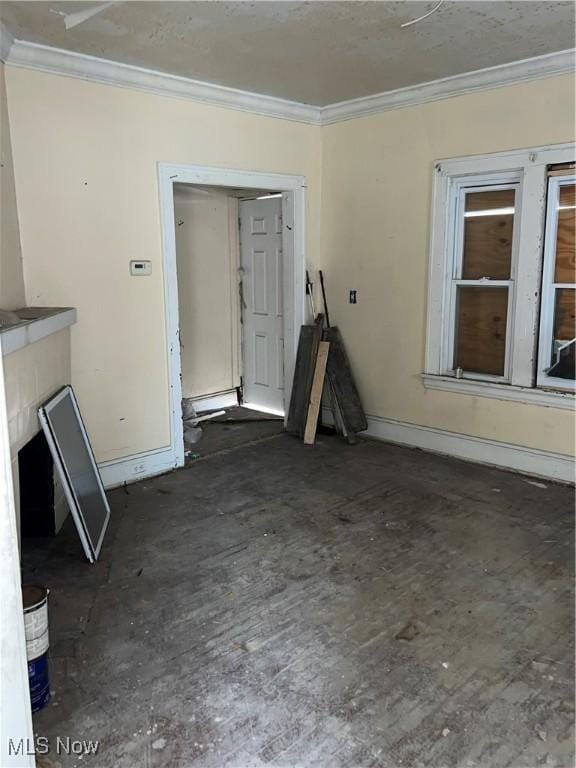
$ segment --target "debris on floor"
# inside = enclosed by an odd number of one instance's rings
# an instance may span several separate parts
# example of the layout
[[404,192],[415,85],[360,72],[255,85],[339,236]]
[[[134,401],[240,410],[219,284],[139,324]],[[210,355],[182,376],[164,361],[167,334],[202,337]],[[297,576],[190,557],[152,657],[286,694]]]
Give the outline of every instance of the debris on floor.
[[547,488],[547,485],[543,483],[537,481],[526,479],[525,478],[525,482],[533,486],[538,488],[545,489]]
[[[186,460],[189,461],[252,443],[256,440],[277,436],[284,432],[284,419],[282,415],[265,413],[242,406],[234,406],[221,410],[197,414],[189,400],[183,400],[183,418],[187,417],[184,434]],[[187,439],[188,430],[201,429],[201,439],[194,442]]]
[[193,444],[197,443],[202,437],[203,432],[201,427],[192,426],[188,427],[184,430],[184,439],[186,443]]
[[325,290],[323,271],[319,270],[324,312],[316,315],[313,297],[313,286],[307,272],[306,279],[306,289],[314,322],[301,326],[290,402],[286,426],[288,432],[302,438],[305,444],[314,444],[323,397],[332,413],[333,421],[337,433],[350,443],[356,443],[355,434],[367,429],[367,422],[340,331],[337,327],[331,325]]
[[420,630],[414,622],[410,622],[404,626],[395,636],[396,639],[399,640],[411,641],[420,634]]
[[184,432],[184,439],[185,443],[192,445],[198,442],[202,436],[202,428],[197,426],[197,416],[195,408],[191,400],[187,399],[182,399],[182,416]]
[[202,427],[199,426],[200,423],[206,421],[225,415],[226,411],[222,410],[206,413],[202,415],[198,415],[192,401],[188,399],[182,399],[182,414],[184,429],[184,441],[190,445],[193,445],[201,440],[203,433]]

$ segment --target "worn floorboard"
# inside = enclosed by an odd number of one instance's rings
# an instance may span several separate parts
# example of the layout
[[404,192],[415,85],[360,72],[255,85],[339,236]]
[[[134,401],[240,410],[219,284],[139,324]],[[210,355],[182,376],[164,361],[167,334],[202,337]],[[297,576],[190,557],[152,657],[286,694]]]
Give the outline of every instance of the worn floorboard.
[[241,446],[251,442],[282,433],[284,429],[282,419],[268,414],[243,407],[232,407],[226,409],[226,414],[214,420],[208,420],[201,423],[202,433],[200,440],[191,444],[186,443],[187,455],[187,461],[196,460],[190,457],[203,457]]
[[87,564],[70,525],[54,542],[26,542],[24,556],[25,576],[50,586],[52,703],[34,718],[37,735],[100,740],[97,756],[49,755],[55,765],[95,768],[351,768],[572,766],[573,676],[573,490],[405,448],[365,441],[353,447],[323,435],[312,448],[285,434],[199,461],[185,469],[111,493],[113,517],[98,564]]

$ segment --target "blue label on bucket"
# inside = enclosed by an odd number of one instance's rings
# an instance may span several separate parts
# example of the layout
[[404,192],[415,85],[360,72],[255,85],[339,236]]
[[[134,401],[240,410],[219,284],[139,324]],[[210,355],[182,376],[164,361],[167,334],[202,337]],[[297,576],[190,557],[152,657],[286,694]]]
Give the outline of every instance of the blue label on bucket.
[[50,697],[47,654],[46,653],[35,659],[28,662],[28,669],[29,685],[32,708],[32,712],[37,712],[45,706]]

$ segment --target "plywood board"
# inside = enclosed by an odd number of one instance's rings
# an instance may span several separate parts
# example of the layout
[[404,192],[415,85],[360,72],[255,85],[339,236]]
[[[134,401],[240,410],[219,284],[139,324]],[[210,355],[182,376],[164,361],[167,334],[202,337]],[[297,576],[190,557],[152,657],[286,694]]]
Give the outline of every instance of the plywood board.
[[484,216],[477,218],[470,218],[465,220],[462,279],[474,280],[486,277],[497,280],[505,280],[510,279],[514,215],[502,215],[500,216]]
[[470,193],[466,195],[462,278],[473,280],[485,277],[502,280],[510,279],[514,219],[515,189]]
[[323,316],[319,315],[316,323],[312,325],[303,325],[301,328],[295,366],[293,383],[286,425],[286,432],[303,437],[305,429],[315,368],[319,345],[322,338],[322,332]]
[[508,291],[506,287],[459,287],[458,292],[457,325],[455,350],[455,367],[460,367],[465,371],[496,375],[503,375],[505,359]]
[[339,329],[335,326],[324,330],[323,339],[330,342],[330,347],[327,366],[327,374],[337,400],[342,418],[347,432],[359,432],[368,428],[366,418],[352,372],[350,364]]
[[326,369],[330,346],[330,342],[320,340],[319,345],[314,372],[304,436],[304,444],[314,444],[322,396]]
[[557,234],[555,273],[555,283],[576,283],[576,210],[572,207],[576,204],[575,197],[576,185],[569,185],[560,188]]
[[575,289],[569,288],[562,288],[556,290],[556,299],[554,329],[554,339],[561,342],[569,341],[576,337],[576,304],[575,299],[576,293]]

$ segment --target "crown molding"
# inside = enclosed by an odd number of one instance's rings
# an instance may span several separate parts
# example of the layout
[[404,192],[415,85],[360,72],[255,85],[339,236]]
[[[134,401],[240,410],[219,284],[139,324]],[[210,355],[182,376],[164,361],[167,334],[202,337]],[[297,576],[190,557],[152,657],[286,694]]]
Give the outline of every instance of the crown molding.
[[5,62],[7,61],[12,47],[14,42],[14,38],[10,32],[0,20],[0,61]]
[[552,76],[562,74],[575,73],[576,49],[562,51],[491,67],[378,94],[332,104],[321,108],[321,124],[325,125],[434,101]]
[[403,88],[320,107],[205,82],[52,47],[14,39],[5,27],[0,27],[0,59],[13,66],[82,79],[93,82],[133,89],[152,94],[176,98],[288,120],[322,126],[402,108],[561,74],[575,73],[576,50],[572,49],[496,66]]
[[320,112],[318,107],[224,86],[218,85],[74,52],[14,39],[6,63],[17,67],[73,77],[98,83],[123,87],[163,96],[189,100],[196,102],[304,123],[319,124]]

